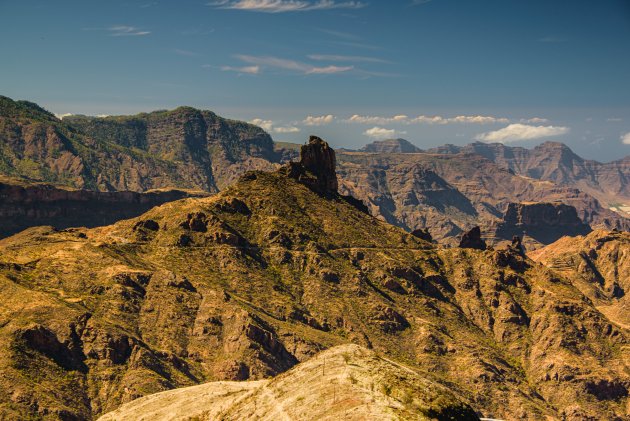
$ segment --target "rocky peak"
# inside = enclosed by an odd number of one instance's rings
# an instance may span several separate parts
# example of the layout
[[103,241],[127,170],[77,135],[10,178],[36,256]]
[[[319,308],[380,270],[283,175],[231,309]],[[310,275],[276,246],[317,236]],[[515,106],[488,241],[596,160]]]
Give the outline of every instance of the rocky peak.
[[296,179],[318,193],[323,194],[337,193],[338,187],[338,182],[336,172],[336,159],[334,150],[330,147],[326,141],[316,136],[310,136],[309,142],[301,147],[299,163],[293,162],[289,163],[284,169],[288,176]]

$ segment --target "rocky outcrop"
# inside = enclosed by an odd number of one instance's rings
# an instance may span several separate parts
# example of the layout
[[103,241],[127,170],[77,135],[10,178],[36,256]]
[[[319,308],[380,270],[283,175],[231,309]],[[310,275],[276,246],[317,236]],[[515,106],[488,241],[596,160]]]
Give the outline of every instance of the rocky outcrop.
[[459,246],[461,248],[467,248],[480,250],[484,250],[488,247],[485,242],[481,237],[481,231],[479,226],[476,226],[471,229],[463,234],[460,241]]
[[317,189],[323,192],[337,192],[338,186],[336,171],[336,159],[334,150],[323,140],[316,136],[310,136],[308,144],[302,146],[301,150],[300,163],[305,169],[315,175],[317,179]]
[[522,238],[516,235],[512,237],[511,245],[510,243],[509,248],[512,251],[524,256],[526,251],[522,243]]
[[380,141],[375,141],[367,145],[360,149],[361,152],[378,153],[418,153],[423,151],[405,139],[399,138],[397,139],[388,139]]
[[497,237],[508,240],[514,236],[522,236],[526,235],[543,244],[549,244],[564,236],[575,236],[588,234],[592,228],[580,219],[575,208],[566,204],[555,202],[527,202],[525,203],[510,203],[507,208],[502,221],[498,226],[496,230]]
[[[97,117],[71,116],[61,120],[34,104],[0,97],[0,173],[24,181],[49,183],[57,187],[103,191],[146,191],[152,189],[189,189],[215,192],[226,188],[248,170],[272,170],[298,157],[300,145],[285,143],[275,144],[264,130],[251,124],[225,119],[211,112],[187,107],[128,116]],[[394,139],[375,143],[365,148],[368,152],[338,151],[336,155],[339,193],[360,199],[372,215],[410,231],[427,227],[436,241],[455,246],[462,231],[473,225],[489,226],[500,222],[510,202],[535,201],[559,201],[575,207],[580,219],[595,228],[630,230],[630,220],[600,204],[593,194],[608,204],[614,197],[617,208],[624,201],[630,161],[626,159],[606,164],[581,159],[562,144],[548,143],[531,150],[495,144],[476,143],[465,147],[449,145],[423,153],[402,139]],[[310,169],[300,176],[306,184],[311,177],[311,187],[320,192],[335,191],[335,179],[329,165],[328,175],[315,175]],[[355,205],[364,209],[359,201]]]
[[[579,219],[593,227],[626,230],[630,230],[630,220],[604,207],[593,197],[574,187],[556,185],[552,183],[518,175],[513,170],[505,168],[478,153],[448,153],[449,148],[431,153],[395,154],[382,154],[338,151],[337,158],[341,193],[352,195],[360,199],[369,207],[371,214],[411,231],[418,228],[428,228],[436,241],[456,246],[459,235],[468,227],[476,225],[491,227],[501,222],[510,203],[523,202],[560,202],[576,208]],[[510,240],[512,235],[497,240]]]
[[300,162],[291,162],[281,170],[290,177],[296,179],[318,193],[323,194],[337,194],[338,188],[338,182],[336,172],[336,162],[335,151],[329,147],[328,143],[316,136],[311,136],[308,143],[301,146],[300,158]]
[[630,305],[630,233],[600,230],[596,230],[585,236],[574,238],[565,237],[547,246],[528,254],[531,258],[563,274],[568,278],[582,281],[575,284],[586,296],[598,305],[598,309],[621,326],[630,328],[630,314],[627,310]]
[[143,191],[166,188],[194,189],[215,192],[228,186],[247,170],[270,170],[279,166],[282,154],[274,150],[273,140],[263,129],[247,123],[225,119],[211,112],[187,107],[128,116],[104,117],[71,116],[60,120],[50,113],[33,104],[0,96],[0,174],[30,181],[52,183],[57,186],[100,191]]

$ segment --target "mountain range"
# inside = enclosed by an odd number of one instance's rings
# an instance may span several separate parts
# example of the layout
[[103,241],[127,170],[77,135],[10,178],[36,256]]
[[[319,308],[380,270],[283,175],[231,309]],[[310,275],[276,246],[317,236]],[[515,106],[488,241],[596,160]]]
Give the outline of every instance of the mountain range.
[[[629,200],[630,158],[604,164],[582,159],[562,144],[547,142],[531,150],[499,144],[474,143],[466,146],[450,145],[423,151],[404,139],[393,139],[370,144],[359,151],[339,150],[337,156],[340,191],[363,201],[373,215],[407,230],[428,229],[435,240],[454,246],[463,232],[480,224],[485,238],[492,244],[508,239],[501,236],[507,230],[499,228],[510,221],[505,219],[509,206],[525,203],[546,203],[546,215],[558,209],[557,202],[575,207],[578,217],[592,228],[630,230],[630,214],[622,212]],[[69,116],[61,120],[33,103],[0,97],[0,172],[5,184],[11,185],[10,180],[35,188],[44,183],[52,188],[107,192],[140,192],[169,189],[214,193],[223,190],[247,170],[272,170],[298,156],[299,144],[275,143],[263,129],[247,123],[222,118],[211,112],[186,107],[131,116],[103,117]],[[66,226],[62,220],[28,217],[17,223],[14,218],[2,231],[13,234],[20,227],[40,225],[44,222]],[[53,209],[50,214],[59,213],[65,204],[48,201],[43,206]],[[531,227],[521,224],[510,229],[526,236]],[[529,237],[528,244],[535,249],[547,243]],[[14,208],[2,211],[5,216],[18,215],[19,211]],[[555,239],[570,231],[556,227]],[[546,220],[534,213],[532,219]],[[534,206],[529,213],[542,208]]]
[[[368,214],[363,204],[338,193],[334,150],[314,136],[301,149],[301,159],[270,172],[250,171],[215,196],[177,200],[158,206],[137,217],[99,228],[32,228],[0,241],[0,410],[4,418],[91,419],[118,409],[128,415],[147,402],[146,414],[185,407],[188,394],[196,395],[200,420],[219,413],[232,420],[254,413],[271,418],[317,409],[359,420],[368,408],[392,418],[443,419],[622,419],[628,415],[628,331],[618,316],[627,283],[577,279],[529,259],[517,246],[484,250],[436,245]],[[628,255],[629,233],[597,231],[580,243],[570,241],[561,252],[580,256],[584,247],[594,267],[607,274],[612,273],[620,255]],[[540,260],[559,254],[554,245],[542,249]],[[167,390],[204,384],[202,389]],[[593,301],[599,290],[607,295],[600,301]],[[202,400],[213,393],[221,399]]]
[[[510,204],[526,202],[561,203],[576,207],[579,219],[593,227],[628,230],[630,222],[621,211],[630,200],[628,159],[602,164],[580,158],[562,144],[548,142],[532,150],[495,144],[476,143],[462,147],[451,145],[423,151],[402,138],[372,143],[358,152],[342,150],[337,154],[341,191],[363,200],[373,214],[408,230],[427,228],[437,241],[455,245],[458,235],[475,225],[482,225],[485,237],[492,242],[503,240],[498,229]],[[112,192],[127,191],[143,192],[153,189],[185,189],[212,193],[222,190],[248,169],[270,170],[296,157],[299,144],[275,144],[264,130],[250,124],[222,118],[213,113],[187,107],[132,116],[104,117],[69,116],[61,120],[35,104],[0,97],[0,170],[3,176],[25,183],[45,183],[63,188]],[[526,227],[520,227],[521,234],[528,232]],[[611,211],[616,205],[620,213]],[[537,248],[539,241],[531,241]]]

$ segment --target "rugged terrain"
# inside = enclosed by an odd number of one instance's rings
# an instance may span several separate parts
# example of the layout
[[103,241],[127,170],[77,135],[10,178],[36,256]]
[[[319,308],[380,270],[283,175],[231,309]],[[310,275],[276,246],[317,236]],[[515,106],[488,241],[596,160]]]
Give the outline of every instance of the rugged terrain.
[[630,156],[608,163],[602,163],[581,158],[565,145],[557,142],[546,142],[530,150],[522,147],[512,147],[497,143],[492,144],[477,142],[461,147],[450,145],[429,150],[430,153],[462,154],[474,154],[482,156],[492,161],[500,167],[511,171],[516,174],[540,180],[550,181],[557,185],[573,187],[596,198],[606,207],[622,202],[630,203]]
[[[468,153],[454,154],[416,153],[371,153],[342,151],[338,156],[339,165],[338,171],[341,181],[341,191],[363,200],[374,215],[379,215],[389,222],[409,230],[426,227],[438,241],[456,244],[458,235],[475,225],[483,226],[486,237],[493,238],[498,234],[490,227],[502,221],[511,203],[532,202],[560,202],[576,208],[578,217],[584,222],[594,227],[630,230],[630,220],[608,209],[603,208],[595,198],[573,187],[563,187],[550,182],[519,175],[508,169],[501,168],[495,163],[480,155]],[[535,218],[544,219],[544,214],[531,215]]]
[[[366,214],[361,204],[334,191],[334,152],[316,137],[302,148],[303,163],[290,164],[273,173],[247,172],[238,182],[213,197],[178,200],[155,208],[139,217],[101,228],[56,230],[44,227],[32,228],[0,242],[0,410],[5,418],[90,419],[118,408],[122,404],[153,393],[212,381],[265,379],[284,372],[335,345],[356,343],[409,368],[409,380],[424,379],[437,387],[446,387],[456,399],[486,417],[537,420],[547,417],[570,420],[627,418],[630,383],[627,328],[607,317],[569,277],[530,260],[516,250],[444,249]],[[390,398],[421,404],[422,396],[407,397],[392,384]]]
[[215,192],[231,183],[239,175],[249,169],[271,169],[279,159],[270,136],[257,126],[222,118],[209,111],[202,111],[187,107],[132,116],[98,118],[81,116],[66,117],[63,121],[33,103],[0,97],[0,172],[6,176],[25,180],[46,182],[67,187],[103,191],[142,191],[164,188],[182,188]]
[[309,360],[270,380],[242,382],[216,382],[163,392],[135,400],[100,418],[99,421],[129,420],[184,420],[188,419],[209,420],[239,420],[248,419],[271,420],[389,420],[410,419],[423,420],[455,418],[461,420],[474,420],[478,418],[472,408],[458,401],[446,388],[428,380],[411,369],[376,355],[373,351],[356,345],[340,345],[318,354]]
[[630,328],[630,303],[629,299],[630,289],[630,234],[626,232],[614,232],[597,230],[588,235],[575,238],[564,238],[550,245],[531,254],[533,259],[540,262],[571,279],[576,287],[597,306],[598,310],[605,314],[609,319],[626,328]]

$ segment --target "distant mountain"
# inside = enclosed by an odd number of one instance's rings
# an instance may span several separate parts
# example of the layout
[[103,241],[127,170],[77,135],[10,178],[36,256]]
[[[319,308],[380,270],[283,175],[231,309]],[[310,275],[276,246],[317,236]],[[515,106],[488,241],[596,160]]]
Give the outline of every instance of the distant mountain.
[[457,244],[457,236],[474,225],[481,225],[485,236],[494,237],[495,233],[491,227],[502,221],[510,203],[531,202],[561,202],[576,208],[578,217],[584,222],[594,227],[630,230],[630,220],[604,207],[593,197],[572,186],[559,186],[554,183],[516,174],[510,169],[505,168],[477,153],[439,153],[397,154],[339,153],[338,158],[342,192],[352,195],[364,201],[374,215],[380,215],[387,221],[409,230],[428,228],[436,240]]
[[61,120],[34,104],[0,97],[0,174],[26,180],[47,182],[69,187],[103,191],[131,190],[139,192],[157,188],[178,188],[202,190],[214,192],[229,185],[238,175],[249,169],[271,169],[279,159],[270,136],[258,127],[246,123],[224,119],[208,111],[201,111],[188,107],[131,116],[101,118],[80,116],[67,117]]
[[364,147],[359,150],[363,152],[378,153],[418,153],[423,151],[405,139],[399,138],[397,139],[390,139],[378,141],[373,142],[364,146]]
[[600,163],[596,161],[583,159],[577,155],[566,145],[556,142],[546,142],[531,149],[527,149],[520,147],[512,147],[497,143],[492,144],[478,142],[459,147],[452,145],[431,149],[426,152],[445,154],[476,154],[484,157],[496,163],[499,167],[511,170],[516,174],[540,180],[550,181],[560,186],[567,186],[576,188],[595,197],[606,207],[621,203],[630,203],[630,156],[608,163]]

